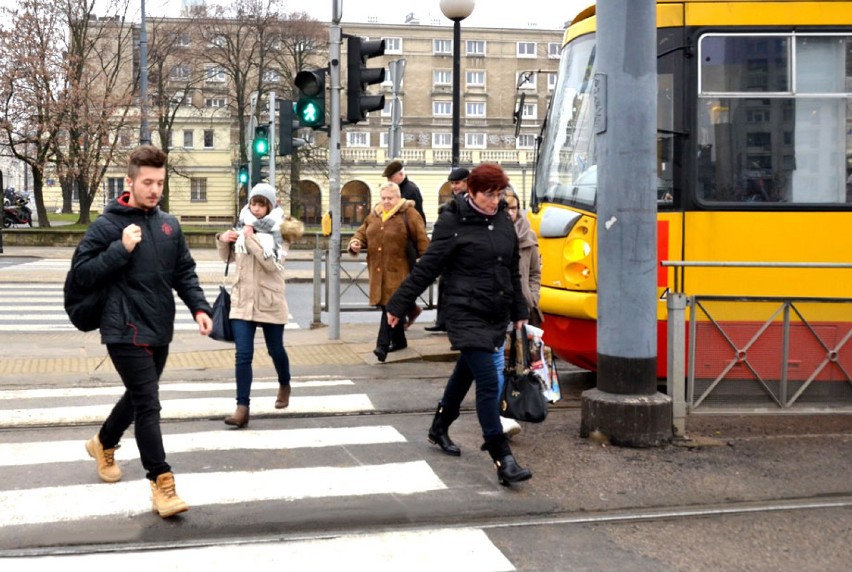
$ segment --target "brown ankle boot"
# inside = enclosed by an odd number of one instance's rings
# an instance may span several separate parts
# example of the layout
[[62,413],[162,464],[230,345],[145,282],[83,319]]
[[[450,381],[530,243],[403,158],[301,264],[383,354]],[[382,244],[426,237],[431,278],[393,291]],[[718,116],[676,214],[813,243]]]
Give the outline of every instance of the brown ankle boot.
[[275,409],[283,409],[289,407],[289,401],[291,393],[291,388],[290,384],[285,386],[280,386],[278,392],[275,403]]
[[235,426],[238,428],[244,428],[249,422],[249,407],[244,405],[238,405],[234,414],[224,419],[225,425]]
[[188,510],[189,506],[176,493],[173,473],[167,472],[158,476],[156,481],[150,481],[152,494],[152,505],[153,511],[157,513],[163,518],[167,518]]

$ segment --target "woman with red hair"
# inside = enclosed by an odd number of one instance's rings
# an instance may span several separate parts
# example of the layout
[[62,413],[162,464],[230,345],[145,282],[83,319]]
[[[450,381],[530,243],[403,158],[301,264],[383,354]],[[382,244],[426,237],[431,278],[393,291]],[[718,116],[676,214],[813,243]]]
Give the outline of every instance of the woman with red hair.
[[476,384],[476,409],[484,440],[483,449],[488,451],[497,468],[498,481],[504,485],[530,479],[532,472],[517,464],[502,429],[498,409],[498,379],[493,357],[495,350],[503,347],[507,327],[512,321],[517,329],[527,321],[529,309],[521,287],[518,238],[501,196],[509,181],[502,168],[494,164],[484,164],[473,169],[468,178],[468,193],[456,196],[442,211],[434,226],[431,243],[412,271],[387,304],[388,323],[395,326],[421,293],[440,275],[445,288],[441,304],[449,338],[453,348],[461,352],[447,384],[428,433],[428,439],[448,455],[458,456],[462,453],[449,437],[448,428],[459,415],[461,403],[475,380]]

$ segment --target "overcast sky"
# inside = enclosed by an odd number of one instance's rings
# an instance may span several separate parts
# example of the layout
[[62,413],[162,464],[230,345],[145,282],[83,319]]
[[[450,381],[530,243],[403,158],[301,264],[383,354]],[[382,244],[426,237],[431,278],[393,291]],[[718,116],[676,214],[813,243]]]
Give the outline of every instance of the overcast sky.
[[[591,0],[475,0],[475,6],[471,16],[462,22],[462,26],[525,28],[533,26],[542,29],[560,29],[580,11],[595,1]],[[407,14],[412,13],[419,19],[421,24],[431,24],[434,19],[441,25],[451,26],[453,22],[443,16],[439,6],[439,0],[286,0],[286,12],[305,12],[319,21],[330,22],[333,2],[340,1],[343,9],[342,27],[347,22],[368,22],[369,17],[376,17],[379,23],[403,24]],[[182,0],[145,0],[147,16],[179,16]],[[131,9],[136,14],[130,18],[138,21],[141,0],[129,0]],[[16,6],[18,0],[0,0],[0,6]],[[104,10],[98,11],[97,6],[106,4],[106,0],[96,0],[96,14],[105,15]],[[208,4],[226,2],[229,0],[208,0]]]

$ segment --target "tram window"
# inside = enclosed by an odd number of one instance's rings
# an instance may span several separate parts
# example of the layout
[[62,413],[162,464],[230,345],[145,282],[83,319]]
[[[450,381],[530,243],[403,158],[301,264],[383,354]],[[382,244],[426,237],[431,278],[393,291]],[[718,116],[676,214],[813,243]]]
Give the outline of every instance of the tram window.
[[847,167],[852,161],[852,36],[832,35],[811,36],[803,35],[789,36],[707,35],[698,42],[701,59],[697,116],[696,198],[703,202],[806,204],[845,204],[850,202],[846,184]]

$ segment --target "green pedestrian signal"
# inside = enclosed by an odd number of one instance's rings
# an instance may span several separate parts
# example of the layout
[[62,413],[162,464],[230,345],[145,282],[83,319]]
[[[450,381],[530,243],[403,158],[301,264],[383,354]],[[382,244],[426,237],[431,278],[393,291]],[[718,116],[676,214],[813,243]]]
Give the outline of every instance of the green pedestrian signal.
[[295,85],[299,91],[299,98],[296,104],[296,118],[300,126],[316,129],[323,127],[326,119],[325,96],[325,78],[327,71],[326,67],[321,69],[303,70],[296,75]]
[[249,184],[249,169],[248,164],[242,164],[239,166],[237,179],[240,186]]
[[258,155],[264,155],[268,154],[269,150],[268,127],[264,126],[258,126],[255,130],[255,137],[253,141],[253,151]]

